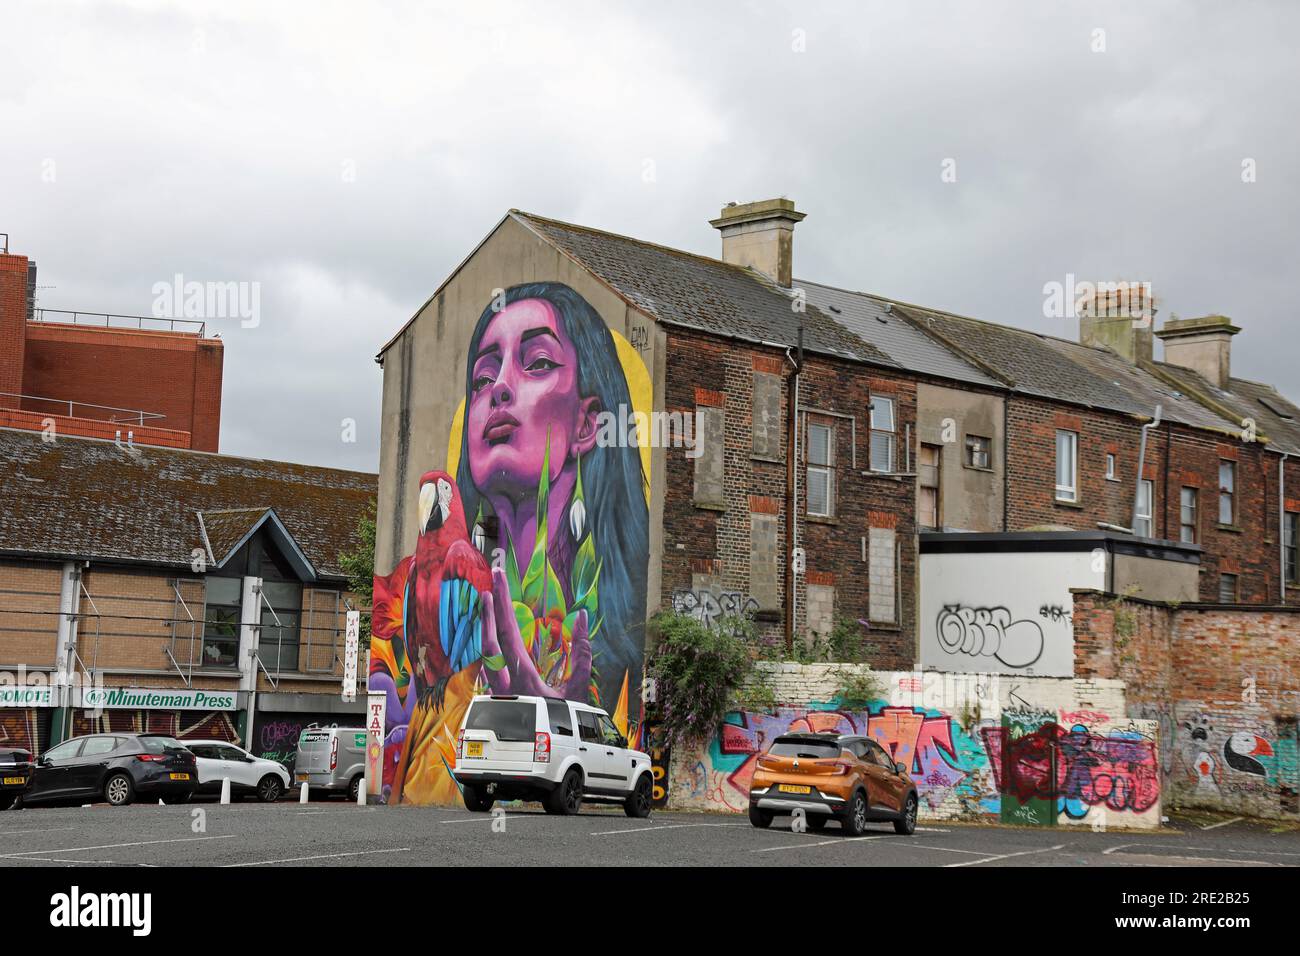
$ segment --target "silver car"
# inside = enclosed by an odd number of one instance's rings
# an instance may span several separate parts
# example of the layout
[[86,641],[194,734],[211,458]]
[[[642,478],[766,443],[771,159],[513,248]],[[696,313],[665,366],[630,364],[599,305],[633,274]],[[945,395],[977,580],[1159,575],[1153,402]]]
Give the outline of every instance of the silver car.
[[330,793],[345,792],[355,801],[364,776],[366,744],[366,731],[362,728],[322,727],[310,726],[300,733],[294,768],[296,784],[307,783],[310,789]]

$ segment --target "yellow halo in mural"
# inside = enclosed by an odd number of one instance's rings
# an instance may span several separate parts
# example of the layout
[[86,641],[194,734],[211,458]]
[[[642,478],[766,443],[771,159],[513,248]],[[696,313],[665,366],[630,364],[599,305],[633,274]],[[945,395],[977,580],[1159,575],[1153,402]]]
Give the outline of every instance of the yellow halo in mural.
[[[645,416],[643,420],[648,422],[653,408],[653,394],[651,378],[644,362],[635,348],[618,331],[610,330],[615,344],[619,361],[625,376],[632,405],[631,413]],[[465,401],[463,397],[459,402],[451,424],[446,458],[448,474],[457,478],[465,416]],[[638,429],[639,452],[646,481],[643,490],[649,504],[649,480],[651,472],[651,428]]]

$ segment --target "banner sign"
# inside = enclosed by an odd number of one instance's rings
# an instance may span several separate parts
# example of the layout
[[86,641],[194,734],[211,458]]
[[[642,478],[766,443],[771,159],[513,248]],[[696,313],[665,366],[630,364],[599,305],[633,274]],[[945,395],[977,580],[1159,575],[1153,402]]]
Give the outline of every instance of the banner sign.
[[0,684],[0,707],[54,707],[54,699],[53,690],[49,685],[37,686],[10,685]]
[[366,770],[367,790],[369,795],[378,795],[382,794],[383,778],[383,762],[387,697],[384,693],[368,694],[366,726]]
[[81,691],[81,707],[88,709],[163,709],[186,710],[237,710],[237,692],[178,688],[86,688]]
[[342,690],[342,699],[346,702],[356,701],[359,646],[359,629],[360,611],[353,610],[347,612],[346,625],[345,651]]

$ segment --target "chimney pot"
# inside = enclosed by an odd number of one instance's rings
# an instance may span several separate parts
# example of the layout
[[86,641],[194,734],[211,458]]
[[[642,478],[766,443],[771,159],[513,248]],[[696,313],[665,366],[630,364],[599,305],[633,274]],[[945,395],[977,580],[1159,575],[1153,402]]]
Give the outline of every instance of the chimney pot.
[[779,285],[788,289],[792,281],[793,227],[807,215],[796,210],[793,201],[782,198],[740,204],[730,203],[722,209],[719,218],[709,221],[722,235],[722,257],[725,262],[751,268],[766,275]]

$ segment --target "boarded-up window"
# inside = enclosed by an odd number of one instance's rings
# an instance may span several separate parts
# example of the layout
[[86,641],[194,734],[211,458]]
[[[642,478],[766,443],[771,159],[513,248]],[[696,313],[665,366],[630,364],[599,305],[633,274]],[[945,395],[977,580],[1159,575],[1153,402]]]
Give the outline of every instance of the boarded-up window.
[[893,624],[897,622],[896,569],[896,534],[893,529],[872,527],[869,533],[868,554],[869,620],[876,623]]
[[725,412],[722,407],[700,406],[696,409],[699,432],[695,437],[698,446],[696,450],[694,482],[694,500],[698,503],[722,506],[725,502],[724,483],[724,439]]
[[760,457],[776,459],[781,456],[782,416],[781,381],[778,376],[765,372],[755,371],[753,375],[753,399],[752,422],[753,437],[752,448],[753,454]]

